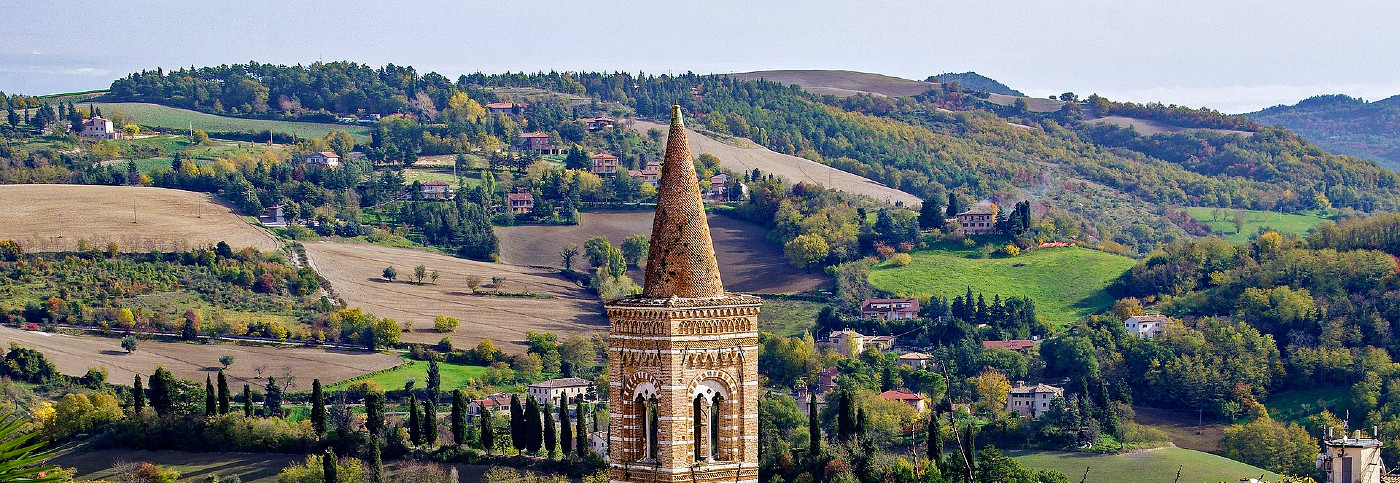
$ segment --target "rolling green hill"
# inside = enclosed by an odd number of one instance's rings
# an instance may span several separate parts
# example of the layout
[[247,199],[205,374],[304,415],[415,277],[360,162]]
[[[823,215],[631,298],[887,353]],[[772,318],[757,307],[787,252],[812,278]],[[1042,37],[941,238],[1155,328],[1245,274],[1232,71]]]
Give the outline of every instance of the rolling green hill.
[[[1185,209],[1189,216],[1209,226],[1212,232],[1231,242],[1240,242],[1247,241],[1250,235],[1257,233],[1260,228],[1276,231],[1283,234],[1305,235],[1319,224],[1330,219],[1323,216],[1303,214],[1291,214],[1267,211],[1222,209],[1202,207],[1190,207]],[[1237,213],[1243,217],[1242,229],[1236,230],[1234,220]]]
[[915,252],[910,265],[904,267],[878,266],[870,274],[870,281],[876,288],[898,294],[935,294],[951,298],[962,293],[969,287],[975,292],[1008,296],[1029,296],[1036,304],[1037,313],[1054,326],[1062,326],[1081,317],[1103,311],[1112,305],[1113,299],[1104,288],[1136,263],[1132,258],[1081,248],[1047,248],[1034,250],[1013,258],[977,258],[973,250],[939,249]]
[[192,126],[196,129],[202,129],[208,132],[243,132],[254,133],[270,130],[277,132],[290,134],[303,138],[323,137],[333,130],[346,131],[356,138],[357,142],[368,142],[368,130],[365,126],[250,119],[221,116],[156,104],[128,102],[111,103],[99,102],[94,104],[109,116],[116,110],[120,110],[135,119],[137,124],[168,129],[182,130]]
[[1124,454],[1101,454],[1045,451],[1006,451],[1007,455],[1030,467],[1057,470],[1068,475],[1071,481],[1078,481],[1085,476],[1086,467],[1088,471],[1084,483],[1114,483],[1130,481],[1172,481],[1180,470],[1180,482],[1197,482],[1238,481],[1242,478],[1278,478],[1278,475],[1253,466],[1208,453],[1178,448],[1162,448]]
[[1356,156],[1370,159],[1391,170],[1400,170],[1400,95],[1372,102],[1343,95],[1324,95],[1310,98],[1289,106],[1279,105],[1245,115],[1266,124],[1278,124],[1305,136],[1331,152]]

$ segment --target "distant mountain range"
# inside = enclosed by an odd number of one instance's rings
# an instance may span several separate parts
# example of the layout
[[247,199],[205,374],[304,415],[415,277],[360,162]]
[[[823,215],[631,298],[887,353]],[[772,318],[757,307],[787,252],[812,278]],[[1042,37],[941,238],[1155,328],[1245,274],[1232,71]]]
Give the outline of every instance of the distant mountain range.
[[1344,95],[1322,95],[1309,98],[1290,106],[1280,105],[1245,115],[1265,125],[1277,124],[1306,137],[1329,151],[1373,160],[1391,170],[1400,171],[1400,95],[1372,102]]

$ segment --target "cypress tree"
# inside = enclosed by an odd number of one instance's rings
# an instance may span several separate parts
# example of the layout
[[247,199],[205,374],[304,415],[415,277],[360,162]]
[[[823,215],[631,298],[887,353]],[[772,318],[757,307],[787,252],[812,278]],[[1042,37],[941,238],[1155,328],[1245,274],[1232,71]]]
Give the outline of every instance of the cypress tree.
[[588,443],[588,433],[586,425],[587,419],[586,414],[583,410],[582,397],[576,402],[575,411],[578,417],[577,427],[575,433],[576,442],[575,443],[575,451],[581,456],[586,456],[590,450]]
[[567,403],[567,397],[561,397],[561,405],[559,406],[560,440],[561,451],[563,455],[567,456],[572,453],[573,441],[573,429],[569,414],[569,409]]
[[451,431],[454,444],[459,446],[465,444],[466,416],[465,397],[460,389],[453,392],[450,420]]
[[557,437],[555,421],[549,403],[542,408],[541,415],[543,422],[543,442],[546,453],[551,454],[554,452],[558,442]]
[[250,386],[246,383],[243,388],[243,396],[244,400],[243,407],[245,417],[251,417],[254,415],[253,402]]
[[217,414],[217,406],[215,390],[210,376],[206,375],[205,396],[205,416],[212,416]]
[[382,432],[385,420],[384,413],[384,395],[376,391],[372,391],[365,394],[366,420],[365,426],[372,439],[378,438]]
[[866,433],[869,427],[869,421],[868,416],[864,408],[862,407],[858,409],[858,415],[856,421],[855,432],[855,436],[861,439],[865,439],[867,435]]
[[337,459],[333,448],[327,448],[326,452],[323,458],[323,467],[324,483],[338,483],[337,464]]
[[838,439],[841,441],[849,441],[855,432],[855,413],[848,392],[843,390],[838,397],[837,432]]
[[542,432],[542,424],[539,404],[534,397],[528,397],[526,400],[524,419],[525,422],[526,440],[527,449],[533,453],[537,453],[540,449],[543,443]]
[[149,401],[152,408],[159,414],[164,415],[170,410],[174,403],[174,386],[175,380],[172,374],[167,370],[162,367],[158,367],[154,373],[148,379],[148,385]]
[[961,210],[955,193],[950,191],[948,195],[947,209],[946,214],[948,218],[954,218]]
[[325,400],[322,386],[318,378],[313,380],[311,399],[312,406],[310,415],[313,428],[318,436],[324,436],[326,432],[327,418],[327,413],[325,405]]
[[931,411],[928,427],[928,444],[927,455],[930,461],[934,462],[934,464],[941,467],[942,461],[942,447],[941,426],[938,411]]
[[437,443],[438,429],[436,403],[433,399],[426,399],[423,404],[422,433],[422,437],[425,444],[432,446]]
[[819,457],[821,450],[822,435],[820,425],[818,406],[815,392],[811,392],[809,396],[809,454],[813,462]]
[[517,395],[512,394],[510,405],[510,424],[511,442],[512,446],[518,453],[526,448],[526,439],[524,417],[524,412]]
[[227,378],[223,370],[219,370],[217,378],[218,414],[227,414],[230,409],[230,392]]
[[145,390],[144,390],[141,377],[138,373],[134,378],[132,393],[133,398],[132,413],[133,416],[139,415],[144,411],[146,404]]
[[441,383],[439,366],[435,356],[429,358],[429,362],[427,370],[427,388],[429,398],[436,403],[440,390]]
[[282,413],[282,391],[280,387],[276,385],[274,377],[269,377],[265,389],[264,405],[266,417],[281,417]]
[[384,483],[384,468],[382,460],[382,450],[377,437],[371,437],[368,444],[369,474],[370,483]]
[[480,409],[479,422],[480,420],[480,442],[484,450],[490,455],[495,445],[495,435],[491,421],[491,410],[487,408],[483,405]]
[[422,429],[416,397],[410,394],[409,399],[409,414],[408,429],[411,443],[415,446],[422,444]]

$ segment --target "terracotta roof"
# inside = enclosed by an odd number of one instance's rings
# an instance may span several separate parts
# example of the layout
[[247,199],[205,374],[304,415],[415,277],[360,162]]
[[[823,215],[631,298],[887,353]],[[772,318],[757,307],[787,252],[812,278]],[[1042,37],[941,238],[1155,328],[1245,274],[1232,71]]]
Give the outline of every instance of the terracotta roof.
[[493,102],[489,103],[485,106],[489,109],[511,109],[518,106],[523,108],[527,106],[524,104],[518,104],[510,102]]
[[584,387],[589,386],[593,383],[585,379],[574,377],[562,378],[548,380],[529,385],[532,388],[557,388]]
[[330,152],[323,151],[318,153],[328,158],[339,158],[339,157],[336,153],[332,152]]
[[840,369],[834,366],[824,369],[818,373],[820,375],[835,376],[840,375]]
[[1005,341],[984,341],[983,343],[984,349],[995,349],[1022,350],[1037,345],[1040,341],[1032,340],[1007,340]]
[[541,132],[532,132],[526,133],[521,135],[522,138],[548,138],[549,134]]
[[607,153],[598,153],[591,156],[590,155],[590,159],[599,160],[610,159],[615,160],[619,158],[614,155]]
[[829,337],[836,337],[840,335],[847,334],[855,336],[864,337],[863,335],[857,331],[853,330],[842,330],[838,331],[834,331],[830,333]]
[[725,295],[716,259],[712,240],[699,189],[694,163],[691,156],[679,105],[673,105],[664,164],[658,186],[658,194],[652,233],[645,274],[644,297],[654,299],[677,297],[682,298],[717,298]]
[[963,215],[989,215],[996,214],[997,208],[995,204],[986,201],[982,201],[965,211],[957,214],[960,216]]
[[924,398],[920,395],[900,390],[891,390],[883,392],[879,395],[882,399],[891,400],[921,400]]
[[487,396],[486,398],[472,400],[480,406],[486,407],[505,406],[509,406],[509,396],[502,393],[498,393]]
[[514,192],[512,193],[507,193],[507,199],[511,201],[533,201],[533,194],[526,192]]

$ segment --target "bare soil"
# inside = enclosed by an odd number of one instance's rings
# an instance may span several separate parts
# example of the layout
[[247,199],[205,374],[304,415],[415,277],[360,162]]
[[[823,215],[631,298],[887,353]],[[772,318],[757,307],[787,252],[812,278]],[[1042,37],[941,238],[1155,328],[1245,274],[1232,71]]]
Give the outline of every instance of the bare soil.
[[[395,248],[369,244],[317,241],[304,244],[310,263],[330,284],[335,293],[351,307],[360,307],[376,316],[390,318],[402,323],[411,322],[414,330],[401,336],[407,342],[435,343],[449,335],[455,347],[471,347],[482,339],[490,339],[507,352],[523,350],[527,331],[548,331],[561,335],[590,333],[607,329],[607,322],[597,296],[567,280],[550,268],[473,261],[418,249]],[[462,325],[448,335],[432,330],[432,322],[437,315],[457,317]],[[493,277],[504,277],[500,290],[504,292],[533,292],[549,298],[532,298],[489,295],[497,289],[491,285]],[[435,284],[425,278],[423,284],[412,283],[414,267],[420,264],[441,275]],[[383,268],[394,265],[398,273],[397,282],[383,279]],[[476,295],[466,282],[469,276],[477,276],[481,282]],[[502,247],[510,247],[512,243],[502,239]],[[557,255],[558,247],[550,251]]]
[[[1106,116],[1087,121],[1085,122],[1108,124],[1126,128],[1131,127],[1142,136],[1150,136],[1163,133],[1182,131],[1195,128],[1189,128],[1172,125],[1152,120],[1134,118],[1122,116]],[[1208,130],[1226,133],[1241,134],[1249,137],[1253,132],[1236,130],[1216,129],[1206,129]]]
[[0,239],[15,239],[29,252],[49,252],[75,249],[81,239],[103,249],[110,242],[116,242],[120,251],[141,252],[153,250],[172,251],[225,241],[237,249],[250,246],[263,250],[275,250],[281,245],[264,230],[251,224],[227,206],[217,203],[207,194],[171,189],[146,187],[38,184],[38,185],[0,185]]
[[[749,172],[756,168],[762,172],[775,174],[795,183],[817,184],[829,188],[865,196],[890,203],[901,202],[908,206],[917,208],[922,202],[918,197],[887,186],[867,178],[800,157],[778,153],[760,146],[745,138],[719,140],[689,129],[687,133],[692,155],[710,154],[718,158],[722,167],[739,172]],[[654,128],[666,133],[667,127],[657,123],[636,120],[631,127],[641,133]]]
[[814,94],[846,97],[862,93],[893,97],[905,97],[921,94],[937,84],[878,74],[839,70],[771,70],[732,74],[728,76],[746,80],[762,79],[787,85],[798,84],[803,90]]
[[[758,225],[721,215],[709,215],[708,220],[723,283],[728,291],[750,293],[789,293],[807,291],[828,285],[831,279],[821,272],[807,272],[789,266],[780,250],[765,239],[766,231]],[[628,235],[639,234],[650,236],[654,214],[651,210],[632,211],[602,211],[581,213],[579,225],[565,226],[523,225],[495,229],[501,244],[501,260],[508,263],[563,268],[563,263],[559,253],[564,246],[571,244],[580,246],[592,236],[604,236],[617,247]],[[642,268],[632,267],[628,275],[639,284],[643,283]],[[574,270],[589,269],[587,263],[581,256],[574,260]]]
[[128,354],[121,348],[119,339],[95,336],[80,336],[26,331],[0,326],[0,346],[13,342],[39,350],[64,374],[80,376],[90,367],[107,367],[109,381],[116,384],[129,384],[135,374],[150,375],[158,365],[165,368],[179,378],[202,382],[206,376],[214,374],[222,367],[218,359],[225,355],[234,355],[235,361],[226,372],[233,388],[245,384],[259,385],[259,377],[279,376],[289,371],[299,376],[292,390],[310,388],[310,377],[320,378],[323,383],[330,383],[401,364],[400,358],[390,354],[310,348],[285,348],[237,345],[232,343],[206,344],[168,342],[141,340],[136,351]]
[[216,474],[223,480],[235,476],[245,483],[275,483],[280,471],[292,463],[304,461],[306,455],[267,453],[202,453],[178,451],[155,451],[112,449],[70,453],[54,459],[53,463],[69,468],[77,468],[77,480],[117,480],[116,475],[112,468],[117,465],[127,463],[149,462],[181,471],[181,481],[207,481]]

